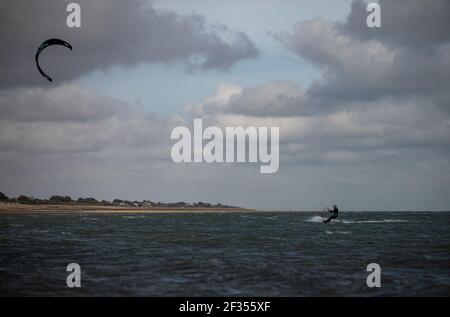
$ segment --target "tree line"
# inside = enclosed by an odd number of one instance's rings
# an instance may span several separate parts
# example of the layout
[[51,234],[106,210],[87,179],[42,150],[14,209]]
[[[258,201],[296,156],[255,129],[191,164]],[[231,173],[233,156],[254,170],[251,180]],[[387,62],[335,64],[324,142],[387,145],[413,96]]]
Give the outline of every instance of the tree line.
[[180,201],[180,202],[167,203],[161,202],[154,202],[150,200],[136,201],[117,199],[111,201],[105,200],[98,200],[92,197],[73,199],[69,196],[58,195],[54,195],[46,199],[36,198],[31,196],[21,195],[16,197],[10,198],[2,192],[0,192],[0,202],[5,203],[32,204],[30,205],[49,204],[80,204],[104,206],[115,206],[138,207],[152,207],[175,208],[237,208],[239,207],[219,204],[221,203],[213,204],[204,202],[190,203]]

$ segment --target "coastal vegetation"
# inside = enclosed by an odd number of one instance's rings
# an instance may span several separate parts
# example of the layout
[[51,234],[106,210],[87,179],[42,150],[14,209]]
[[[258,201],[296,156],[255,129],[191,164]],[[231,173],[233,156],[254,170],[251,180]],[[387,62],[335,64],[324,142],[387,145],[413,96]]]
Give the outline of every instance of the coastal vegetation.
[[155,202],[150,200],[136,201],[117,199],[111,201],[105,200],[100,200],[90,197],[73,199],[69,196],[59,195],[54,195],[48,198],[44,199],[32,197],[33,196],[20,195],[16,197],[10,198],[2,192],[0,192],[0,203],[7,204],[41,205],[78,205],[101,206],[147,208],[174,208],[178,209],[189,208],[189,209],[196,208],[208,209],[206,208],[224,209],[228,208],[233,209],[240,208],[234,206],[224,205],[220,203],[213,204],[201,201],[194,203],[185,202],[181,201],[177,202]]

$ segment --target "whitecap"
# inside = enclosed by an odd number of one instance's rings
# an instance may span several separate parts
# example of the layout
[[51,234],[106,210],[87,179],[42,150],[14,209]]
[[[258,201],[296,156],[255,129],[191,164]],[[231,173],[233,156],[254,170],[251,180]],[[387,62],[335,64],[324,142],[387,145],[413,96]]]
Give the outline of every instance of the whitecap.
[[329,234],[351,234],[351,232],[349,231],[330,231],[326,230],[326,233]]
[[319,223],[324,221],[325,220],[327,219],[320,216],[314,216],[312,217],[307,219],[306,222],[310,222]]
[[123,216],[123,218],[130,219],[134,219],[143,218],[146,216]]
[[91,220],[95,221],[99,219],[98,218],[92,217],[83,217],[80,219],[85,220]]
[[401,223],[408,222],[410,221],[399,219],[386,219],[382,220],[370,220],[356,221],[346,220],[342,220],[342,223],[346,224],[363,223]]
[[46,230],[32,230],[33,233],[48,233],[48,231]]

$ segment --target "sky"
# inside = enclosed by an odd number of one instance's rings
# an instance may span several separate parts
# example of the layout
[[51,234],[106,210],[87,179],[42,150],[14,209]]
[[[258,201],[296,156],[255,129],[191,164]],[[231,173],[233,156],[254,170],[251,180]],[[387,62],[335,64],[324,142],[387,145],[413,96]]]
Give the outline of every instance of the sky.
[[[130,0],[77,1],[81,7],[81,28],[67,28],[66,23],[68,1],[45,0],[33,2],[20,0],[0,5],[0,136],[0,190],[9,196],[26,195],[43,198],[55,194],[103,199],[120,198],[134,200],[208,202],[271,210],[318,210],[335,203],[343,210],[448,210],[450,203],[450,28],[450,2],[443,0],[410,0],[380,1],[382,27],[371,29],[366,26],[366,1],[232,0],[226,1],[204,0]],[[276,126],[280,128],[280,167],[276,174],[259,174],[259,164],[207,163],[174,163],[171,159],[171,129],[181,125],[192,126],[193,118],[202,118],[206,126]],[[50,47],[41,55],[40,63],[55,80],[51,83],[42,78],[34,63],[35,50],[45,39],[62,38],[73,45],[73,52],[61,47]]]

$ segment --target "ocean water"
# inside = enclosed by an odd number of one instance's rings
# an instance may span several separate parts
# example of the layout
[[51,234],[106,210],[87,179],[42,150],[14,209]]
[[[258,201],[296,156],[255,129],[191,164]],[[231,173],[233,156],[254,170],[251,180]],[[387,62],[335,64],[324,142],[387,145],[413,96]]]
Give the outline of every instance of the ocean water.
[[[86,213],[58,214],[0,214],[0,296],[106,296],[303,296],[450,296],[450,212],[342,212],[336,222],[325,224],[321,222],[326,213],[292,212],[273,212],[144,214],[108,214]],[[73,261],[81,266],[81,288],[67,288],[66,283],[66,266]],[[381,288],[369,288],[366,284],[368,263],[378,263],[381,267]]]

